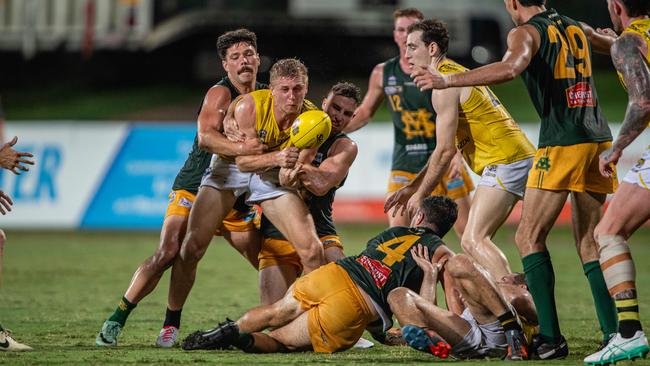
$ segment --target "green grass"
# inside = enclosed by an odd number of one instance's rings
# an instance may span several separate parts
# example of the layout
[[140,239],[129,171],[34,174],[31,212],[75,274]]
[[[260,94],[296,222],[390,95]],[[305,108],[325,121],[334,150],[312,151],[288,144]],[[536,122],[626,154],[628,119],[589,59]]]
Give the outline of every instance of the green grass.
[[[268,355],[250,355],[239,352],[185,352],[179,349],[158,349],[153,346],[164,316],[168,283],[168,273],[163,278],[159,287],[134,310],[120,339],[120,346],[116,349],[101,349],[94,347],[94,339],[103,321],[113,310],[124,291],[134,270],[157,247],[157,233],[87,232],[10,232],[5,251],[5,269],[4,286],[0,291],[0,319],[3,325],[13,329],[17,338],[34,347],[36,352],[25,354],[0,354],[0,364],[12,365],[59,364],[222,364],[412,364],[428,364],[436,360],[427,355],[402,347],[395,348],[378,346],[370,350],[353,350],[332,355],[319,355],[311,353]],[[227,316],[236,317],[257,303],[256,272],[220,239],[216,239],[200,265],[196,285],[184,309],[182,336],[196,329],[210,327]],[[555,228],[551,234],[549,241],[557,276],[557,296],[562,328],[570,343],[571,355],[567,360],[552,362],[558,365],[577,365],[586,354],[594,351],[600,336],[587,284],[575,252],[571,232],[565,228]],[[632,250],[636,258],[642,311],[646,329],[650,329],[650,286],[650,268],[646,264],[650,259],[650,229],[644,228],[631,239]],[[366,240],[383,228],[376,225],[341,226],[341,232],[347,253],[359,253]],[[510,259],[514,270],[522,270],[513,243],[514,229],[506,226],[496,237]],[[447,239],[453,249],[458,250],[457,240],[450,234]],[[649,364],[645,359],[635,365]]]

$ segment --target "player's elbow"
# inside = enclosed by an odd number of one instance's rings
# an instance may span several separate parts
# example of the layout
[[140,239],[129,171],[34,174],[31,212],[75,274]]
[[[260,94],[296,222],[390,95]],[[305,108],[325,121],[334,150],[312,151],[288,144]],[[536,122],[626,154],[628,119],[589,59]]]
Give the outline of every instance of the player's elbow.
[[199,131],[198,135],[197,133],[198,147],[201,149],[205,151],[208,151],[209,146],[207,133]]
[[514,63],[504,63],[504,66],[501,79],[505,82],[514,80],[520,73],[520,72]]

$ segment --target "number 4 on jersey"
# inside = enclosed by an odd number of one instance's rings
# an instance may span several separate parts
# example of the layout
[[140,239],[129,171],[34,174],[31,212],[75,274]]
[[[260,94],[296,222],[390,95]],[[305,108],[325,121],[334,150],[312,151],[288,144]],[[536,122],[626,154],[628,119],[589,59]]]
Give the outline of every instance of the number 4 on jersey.
[[401,262],[405,258],[404,254],[408,250],[417,242],[420,237],[415,235],[405,235],[393,239],[383,243],[377,247],[377,250],[386,254],[386,255],[381,261],[388,266],[392,266],[397,262]]

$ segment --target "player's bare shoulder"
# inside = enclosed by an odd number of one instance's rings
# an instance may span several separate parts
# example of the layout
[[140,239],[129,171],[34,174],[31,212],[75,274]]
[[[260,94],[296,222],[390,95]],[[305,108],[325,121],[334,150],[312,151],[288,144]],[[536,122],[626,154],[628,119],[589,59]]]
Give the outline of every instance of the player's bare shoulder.
[[385,63],[380,63],[376,65],[375,66],[371,72],[370,81],[370,87],[376,87],[383,88],[383,79],[384,73]]

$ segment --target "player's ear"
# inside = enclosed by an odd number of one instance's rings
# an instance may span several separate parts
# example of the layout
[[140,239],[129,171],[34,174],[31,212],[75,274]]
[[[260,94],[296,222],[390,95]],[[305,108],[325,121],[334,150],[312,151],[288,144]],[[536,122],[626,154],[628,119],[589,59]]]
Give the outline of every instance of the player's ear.
[[325,97],[327,98],[323,98],[321,108],[323,111],[327,111],[326,110],[327,99],[329,98]]

